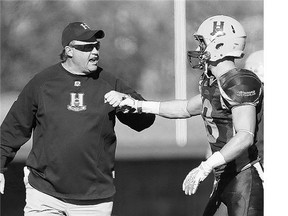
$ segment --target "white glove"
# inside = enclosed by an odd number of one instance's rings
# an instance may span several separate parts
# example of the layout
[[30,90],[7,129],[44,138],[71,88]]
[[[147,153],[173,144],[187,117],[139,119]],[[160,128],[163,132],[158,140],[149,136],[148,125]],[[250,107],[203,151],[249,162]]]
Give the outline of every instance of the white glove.
[[4,194],[5,180],[4,174],[2,173],[0,173],[0,193],[3,194]]
[[187,195],[195,194],[200,183],[201,182],[205,179],[214,168],[222,165],[226,163],[225,159],[222,154],[218,151],[217,151],[209,157],[206,161],[202,162],[201,163],[197,168],[195,168],[191,171],[189,173],[186,177],[182,185],[182,190],[186,192],[184,193]]
[[212,170],[212,167],[207,164],[208,163],[202,162],[201,163],[197,168],[195,168],[189,172],[184,181],[182,186],[182,190],[186,192],[184,193],[187,195],[195,194],[200,183],[201,182],[207,177]]

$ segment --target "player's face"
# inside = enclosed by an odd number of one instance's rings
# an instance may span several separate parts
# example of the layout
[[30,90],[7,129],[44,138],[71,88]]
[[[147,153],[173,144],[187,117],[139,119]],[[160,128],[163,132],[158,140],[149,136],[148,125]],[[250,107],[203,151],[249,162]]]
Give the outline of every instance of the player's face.
[[74,41],[74,43],[69,47],[72,47],[73,53],[72,60],[76,67],[83,73],[89,73],[96,70],[98,65],[99,57],[100,42],[98,41],[92,42]]

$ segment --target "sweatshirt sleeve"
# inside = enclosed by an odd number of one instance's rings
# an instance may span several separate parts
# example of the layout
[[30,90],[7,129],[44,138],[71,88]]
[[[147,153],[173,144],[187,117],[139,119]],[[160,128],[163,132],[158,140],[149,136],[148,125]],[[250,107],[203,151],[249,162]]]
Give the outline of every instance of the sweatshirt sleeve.
[[[154,123],[155,119],[155,115],[154,114],[140,113],[142,114],[134,113],[127,113],[117,112],[117,117],[119,121],[133,129],[137,131],[141,131],[149,127]],[[132,97],[137,100],[145,100],[143,97],[134,90],[126,85],[124,82],[118,79],[116,83],[116,91],[122,92],[123,93],[128,94]]]
[[20,94],[17,99],[13,104],[1,125],[1,168],[0,172],[2,173],[6,171],[8,165],[14,158],[17,152],[23,144],[24,144],[31,138],[32,130],[35,125],[35,114],[37,110],[36,99],[36,92],[32,90],[36,87],[33,84],[33,80],[31,80],[24,88]]

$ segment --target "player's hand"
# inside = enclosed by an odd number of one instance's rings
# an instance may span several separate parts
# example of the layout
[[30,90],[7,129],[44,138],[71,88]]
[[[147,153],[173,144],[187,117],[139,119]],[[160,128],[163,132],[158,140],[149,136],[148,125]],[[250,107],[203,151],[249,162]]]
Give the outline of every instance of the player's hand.
[[5,181],[4,174],[2,173],[0,173],[0,193],[3,194],[4,194]]
[[122,111],[123,109],[125,113],[126,112],[133,111],[131,112],[137,111],[137,100],[136,100],[129,95],[127,96],[129,97],[125,97],[125,99],[120,102],[119,106]]
[[187,195],[195,194],[197,190],[200,183],[201,182],[207,177],[212,170],[212,166],[211,168],[207,163],[203,162],[198,166],[198,167],[189,172],[184,181],[182,187],[182,189],[185,193]]

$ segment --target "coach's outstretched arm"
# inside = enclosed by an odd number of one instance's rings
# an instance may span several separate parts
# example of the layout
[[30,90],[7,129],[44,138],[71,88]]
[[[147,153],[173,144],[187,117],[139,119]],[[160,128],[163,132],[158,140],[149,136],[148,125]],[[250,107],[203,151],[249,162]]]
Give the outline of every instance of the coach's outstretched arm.
[[[136,113],[149,113],[156,114],[163,117],[173,119],[188,118],[192,116],[199,115],[201,112],[201,98],[200,94],[195,96],[188,100],[176,100],[160,102],[152,101],[145,101],[137,100],[128,95],[115,91],[109,91],[104,97],[106,102],[108,102],[111,106],[116,107],[120,107],[123,112],[130,112],[132,111]],[[118,96],[121,95],[121,97]]]

